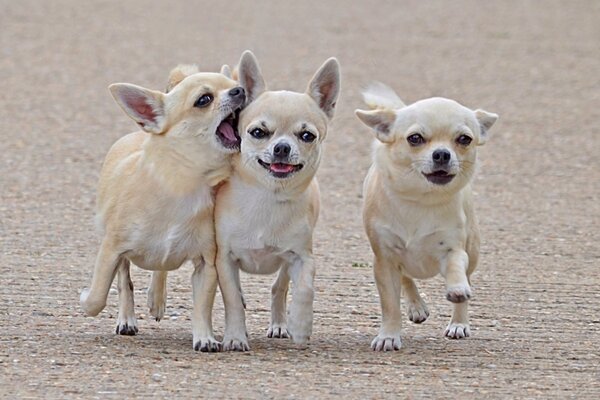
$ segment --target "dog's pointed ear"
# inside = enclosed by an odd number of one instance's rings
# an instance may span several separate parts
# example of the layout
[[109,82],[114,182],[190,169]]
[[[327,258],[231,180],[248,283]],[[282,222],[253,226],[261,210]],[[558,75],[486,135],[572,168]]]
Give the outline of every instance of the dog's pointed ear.
[[164,102],[164,94],[160,92],[144,88],[136,85],[125,83],[116,83],[109,86],[109,89],[114,99],[129,117],[133,119],[143,130],[150,133],[159,134],[164,132],[166,125],[166,120]]
[[169,75],[168,82],[165,92],[167,93],[171,91],[173,88],[187,77],[191,75],[199,72],[197,65],[191,65],[181,64],[176,67],[172,69]]
[[478,145],[482,145],[486,143],[489,137],[489,130],[497,120],[499,116],[497,114],[488,112],[481,109],[474,110],[475,115],[480,127],[480,132]]
[[320,67],[311,80],[308,86],[306,93],[314,99],[314,100],[330,119],[333,117],[337,100],[340,90],[340,65],[336,58],[330,58]]
[[220,73],[226,76],[227,78],[232,79],[232,74],[231,69],[228,64],[224,64],[221,68]]
[[266,85],[261,72],[257,59],[251,51],[247,50],[242,54],[237,70],[237,76],[241,86],[244,88],[246,95],[246,102],[247,104],[253,101],[266,90]]
[[362,122],[373,130],[377,139],[382,142],[386,143],[390,143],[394,141],[393,129],[396,119],[396,114],[393,110],[385,109],[370,110],[368,111],[358,109],[355,110],[355,114]]

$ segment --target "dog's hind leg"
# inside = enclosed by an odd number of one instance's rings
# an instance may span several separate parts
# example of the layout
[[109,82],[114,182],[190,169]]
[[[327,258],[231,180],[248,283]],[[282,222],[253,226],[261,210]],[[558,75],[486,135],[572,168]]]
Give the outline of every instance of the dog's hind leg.
[[80,303],[85,313],[89,316],[95,316],[101,312],[105,307],[108,294],[116,273],[117,269],[122,257],[115,249],[111,239],[105,237],[100,248],[96,261],[90,288],[84,289],[80,296]]
[[168,271],[153,271],[150,286],[148,292],[147,305],[149,309],[149,313],[154,317],[156,321],[160,321],[164,316],[166,308],[167,290],[167,279]]
[[282,266],[276,279],[271,288],[271,323],[268,329],[267,336],[270,338],[288,338],[289,336],[287,328],[286,315],[286,302],[290,279],[287,266]]
[[116,329],[116,333],[122,335],[135,335],[138,331],[134,308],[134,299],[133,284],[130,275],[130,261],[122,257],[118,267],[118,278],[117,282],[119,297],[119,302],[118,321]]
[[429,311],[426,304],[422,298],[413,279],[405,275],[403,275],[401,279],[401,283],[404,297],[407,302],[407,312],[409,320],[418,324],[423,322],[429,317]]

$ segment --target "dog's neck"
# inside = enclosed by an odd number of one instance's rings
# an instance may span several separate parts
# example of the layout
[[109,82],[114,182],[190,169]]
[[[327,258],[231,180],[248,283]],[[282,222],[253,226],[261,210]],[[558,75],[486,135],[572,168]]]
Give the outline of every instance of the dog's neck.
[[175,194],[184,195],[195,191],[202,186],[215,187],[229,177],[231,173],[230,157],[220,154],[212,159],[203,158],[199,156],[208,153],[204,151],[195,151],[193,143],[179,143],[157,135],[150,135],[143,144],[143,155],[141,159],[142,167],[148,169],[149,173]]

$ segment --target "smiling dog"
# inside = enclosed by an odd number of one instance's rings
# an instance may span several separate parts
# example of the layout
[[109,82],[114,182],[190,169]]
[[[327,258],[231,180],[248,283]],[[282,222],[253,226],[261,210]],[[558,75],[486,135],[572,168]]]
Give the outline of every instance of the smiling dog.
[[363,219],[366,231],[375,255],[374,273],[380,297],[382,312],[382,323],[378,336],[371,342],[372,349],[379,351],[399,350],[401,343],[400,335],[401,323],[400,299],[402,290],[407,301],[409,319],[417,324],[425,321],[429,313],[413,280],[430,278],[440,273],[446,279],[446,298],[454,304],[451,320],[444,334],[450,338],[462,338],[470,335],[467,305],[471,296],[470,277],[477,265],[480,239],[473,204],[471,181],[476,168],[476,147],[485,143],[488,138],[488,131],[497,119],[498,115],[481,110],[471,110],[452,100],[440,98],[425,99],[406,107],[393,90],[381,84],[375,84],[363,94],[370,111],[356,110],[357,117],[373,130],[378,141],[375,146],[373,163],[364,182],[364,199]]
[[129,272],[130,262],[146,270],[161,271],[153,277],[149,293],[150,313],[159,320],[164,312],[166,271],[177,269],[187,260],[191,260],[195,267],[192,279],[194,306],[192,318],[194,349],[206,351],[218,351],[220,344],[214,339],[211,316],[217,280],[214,262],[216,252],[213,211],[215,187],[230,176],[231,168],[231,155],[239,149],[240,140],[235,130],[237,123],[236,117],[245,100],[245,92],[236,81],[217,73],[200,73],[193,67],[181,66],[172,71],[169,80],[169,93],[163,93],[124,83],[110,85],[110,90],[117,103],[143,130],[123,137],[112,146],[105,160],[100,177],[97,200],[98,220],[105,233],[97,258],[90,287],[81,293],[81,305],[87,315],[95,316],[105,307],[108,293],[114,277],[118,272],[119,305],[117,334],[134,335],[138,329],[134,311],[133,286]]
[[[218,250],[217,267],[226,313],[226,323],[223,345],[224,350],[249,350],[239,273],[240,269],[248,273],[266,274],[279,273],[272,287],[271,323],[267,333],[269,337],[291,337],[295,343],[306,343],[312,332],[315,265],[312,254],[312,236],[319,212],[319,192],[315,174],[320,163],[322,146],[340,89],[339,63],[333,58],[325,62],[311,80],[305,93],[285,91],[267,91],[257,62],[252,53],[246,52],[242,57],[239,69],[240,84],[246,89],[250,104],[241,112],[239,129],[242,140],[241,153],[234,156],[234,174],[218,191],[215,213]],[[286,315],[286,299],[290,278],[294,284],[288,327]]]

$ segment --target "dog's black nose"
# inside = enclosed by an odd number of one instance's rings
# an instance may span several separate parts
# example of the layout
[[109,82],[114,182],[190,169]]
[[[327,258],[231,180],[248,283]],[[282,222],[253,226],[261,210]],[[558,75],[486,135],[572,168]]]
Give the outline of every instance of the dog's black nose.
[[275,146],[273,152],[274,155],[281,158],[286,157],[288,157],[291,151],[291,146],[287,143],[283,142],[276,145]]
[[245,94],[244,88],[240,87],[236,87],[232,89],[227,93],[232,97],[237,97]]
[[443,165],[448,164],[451,158],[451,153],[446,149],[438,149],[433,152],[432,157],[434,162],[439,165]]

